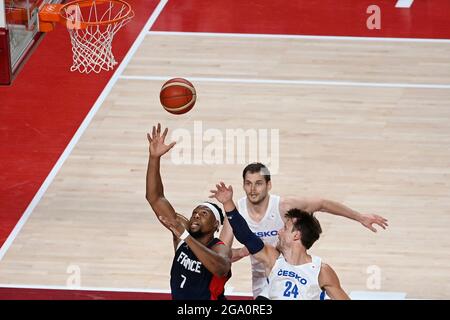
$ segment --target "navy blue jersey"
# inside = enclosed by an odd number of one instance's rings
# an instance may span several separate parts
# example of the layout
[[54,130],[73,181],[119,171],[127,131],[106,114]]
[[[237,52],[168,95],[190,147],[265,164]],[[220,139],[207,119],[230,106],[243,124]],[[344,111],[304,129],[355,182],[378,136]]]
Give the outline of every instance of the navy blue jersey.
[[[226,282],[231,276],[231,270],[227,276],[219,277],[212,274],[195,255],[184,241],[181,241],[175,253],[171,270],[171,278],[170,283],[171,287],[172,299],[177,300],[218,300],[225,299],[224,292],[224,286]],[[211,248],[218,243],[222,243],[220,239],[214,238],[206,247]]]

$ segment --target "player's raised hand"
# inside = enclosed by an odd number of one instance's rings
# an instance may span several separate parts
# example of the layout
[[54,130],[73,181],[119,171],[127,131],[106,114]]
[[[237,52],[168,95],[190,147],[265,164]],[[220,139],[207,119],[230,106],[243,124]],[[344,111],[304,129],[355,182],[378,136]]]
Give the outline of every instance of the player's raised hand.
[[367,228],[374,232],[378,232],[377,231],[373,225],[374,224],[376,224],[380,226],[385,230],[388,225],[388,220],[378,215],[372,214],[363,214],[361,218],[360,223]]
[[233,194],[233,190],[231,185],[227,187],[226,186],[223,182],[218,183],[220,184],[216,184],[216,190],[210,190],[211,194],[208,198],[214,198],[220,202],[220,203],[224,204],[228,202],[232,201]]
[[158,123],[156,128],[154,125],[152,131],[151,135],[147,132],[147,136],[149,143],[149,148],[150,156],[153,157],[160,157],[169,151],[176,143],[177,142],[173,142],[168,145],[166,145],[164,141],[168,132],[168,128],[165,128],[162,134],[161,133],[161,127],[160,123]]

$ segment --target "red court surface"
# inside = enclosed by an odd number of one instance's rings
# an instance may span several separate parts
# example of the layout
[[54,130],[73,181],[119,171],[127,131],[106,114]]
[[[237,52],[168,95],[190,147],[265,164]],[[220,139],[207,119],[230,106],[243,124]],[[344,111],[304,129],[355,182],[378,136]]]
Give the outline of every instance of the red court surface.
[[[0,246],[5,241],[89,111],[115,71],[87,75],[70,72],[71,50],[68,34],[64,27],[57,30],[45,36],[23,67],[11,86],[0,88]],[[398,9],[394,7],[396,1],[342,0],[274,1],[210,0],[170,0],[152,28],[153,31],[202,32],[272,34],[383,37],[436,38],[450,39],[450,0],[415,1],[411,9]],[[114,42],[114,53],[118,62],[122,60],[159,2],[155,0],[130,0],[136,15],[131,23],[118,33]],[[36,297],[54,299],[75,299],[79,298],[104,299],[148,298],[147,294],[139,293],[138,297],[130,293],[82,293],[45,291],[15,289],[1,289],[0,298],[32,299]],[[381,30],[370,30],[366,27],[367,7],[376,3],[381,9]],[[164,300],[163,296],[152,296]]]
[[[171,300],[170,294],[164,293],[132,292],[98,291],[76,290],[61,290],[39,289],[28,289],[6,288],[0,288],[0,299],[5,300],[43,300],[41,299],[50,300]],[[252,297],[232,296],[227,296],[227,300],[252,300]]]
[[[237,33],[272,34],[339,36],[390,37],[429,38],[450,38],[450,2],[445,0],[423,1],[415,1],[410,9],[395,8],[396,1],[392,0],[375,1],[367,0],[342,0],[338,1],[330,0],[288,1],[281,0],[265,1],[219,0],[196,0],[190,1],[174,0],[169,2],[152,29],[156,31],[175,31]],[[368,30],[366,23],[368,17],[367,8],[374,4],[379,6],[381,13],[381,30]]]
[[[4,242],[71,139],[74,134],[114,73],[114,71],[99,73],[82,74],[68,71],[71,64],[71,45],[67,30],[61,26],[45,36],[10,87],[0,87],[0,169],[2,173],[0,179],[0,246]],[[116,35],[114,43],[114,53],[117,61],[121,61],[135,40],[158,3],[156,0],[133,0],[129,2],[136,8],[133,22]]]
[[[67,32],[64,28],[58,28],[53,33],[46,34],[10,87],[0,87],[0,131],[0,169],[2,173],[0,181],[0,245],[4,242],[26,208],[109,80],[114,71],[85,75],[70,72],[71,49]],[[220,32],[346,36],[450,38],[450,19],[445,18],[450,9],[450,2],[442,0],[431,1],[415,1],[411,9],[396,9],[391,1],[376,1],[382,11],[382,30],[367,30],[365,22],[368,16],[365,9],[374,2],[343,0],[338,3],[330,0],[322,1],[267,1],[262,5],[260,1],[220,0],[213,1],[205,0],[170,0],[151,29],[157,31]],[[117,60],[121,61],[158,3],[156,0],[130,0],[136,15],[131,23],[118,33],[114,42],[114,52]]]

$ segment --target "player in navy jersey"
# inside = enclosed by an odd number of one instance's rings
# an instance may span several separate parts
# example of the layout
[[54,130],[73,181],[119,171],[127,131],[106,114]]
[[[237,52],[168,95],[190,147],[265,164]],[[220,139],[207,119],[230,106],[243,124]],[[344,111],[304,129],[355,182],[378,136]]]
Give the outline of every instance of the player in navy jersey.
[[222,210],[215,204],[207,202],[198,205],[193,211],[189,221],[182,222],[182,216],[177,214],[172,206],[165,197],[160,172],[160,158],[174,146],[175,142],[166,145],[164,141],[168,131],[167,127],[161,134],[161,127],[159,123],[157,127],[153,126],[152,134],[147,134],[149,145],[149,158],[146,182],[146,198],[157,216],[165,227],[172,231],[175,250],[175,255],[172,265],[170,282],[172,298],[176,300],[200,299],[213,300],[224,299],[224,285],[231,275],[231,249],[214,236],[223,220]]

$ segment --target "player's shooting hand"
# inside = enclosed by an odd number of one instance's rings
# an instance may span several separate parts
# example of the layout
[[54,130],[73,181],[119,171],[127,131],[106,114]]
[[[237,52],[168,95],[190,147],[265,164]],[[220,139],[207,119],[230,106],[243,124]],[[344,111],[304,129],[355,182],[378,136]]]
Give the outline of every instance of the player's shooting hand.
[[216,184],[216,190],[210,190],[211,194],[208,198],[213,198],[217,199],[220,203],[224,204],[228,202],[232,201],[233,194],[233,190],[231,185],[227,187],[226,186],[223,182],[218,183],[220,184]]
[[388,226],[387,219],[384,218],[378,215],[372,214],[362,214],[360,222],[362,225],[374,232],[378,232],[377,231],[373,225],[374,224],[376,224],[380,226],[384,229]]
[[168,128],[165,128],[165,129],[161,136],[161,126],[159,122],[156,128],[154,125],[153,127],[151,136],[148,132],[147,136],[149,143],[149,148],[150,156],[153,157],[160,157],[169,151],[176,143],[177,142],[173,142],[168,145],[165,144],[164,141],[168,132]]

